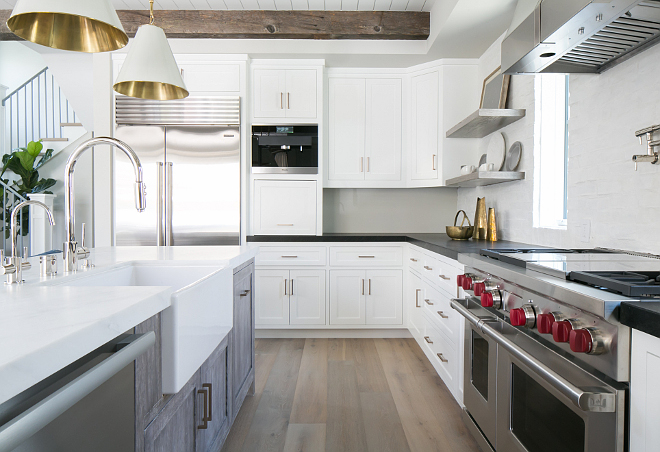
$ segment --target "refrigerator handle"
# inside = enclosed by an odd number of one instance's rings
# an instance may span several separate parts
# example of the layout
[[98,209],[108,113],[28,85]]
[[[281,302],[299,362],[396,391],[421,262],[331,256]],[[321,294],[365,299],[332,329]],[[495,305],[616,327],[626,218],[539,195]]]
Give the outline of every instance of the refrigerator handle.
[[164,201],[163,197],[164,193],[165,177],[165,173],[164,162],[157,162],[158,187],[157,196],[158,201],[157,210],[157,246],[165,246],[165,236],[163,216],[164,214]]
[[173,181],[172,173],[173,163],[168,161],[166,164],[166,173],[165,182],[166,186],[165,199],[165,225],[164,229],[165,233],[165,246],[173,246],[172,209]]

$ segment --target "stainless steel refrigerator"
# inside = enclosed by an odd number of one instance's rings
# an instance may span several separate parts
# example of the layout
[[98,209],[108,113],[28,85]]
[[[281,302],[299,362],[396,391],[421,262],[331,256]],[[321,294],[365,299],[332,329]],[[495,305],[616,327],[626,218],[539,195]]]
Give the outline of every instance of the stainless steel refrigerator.
[[115,153],[114,181],[115,223],[115,244],[121,246],[150,245],[237,245],[240,241],[240,99],[236,97],[209,98],[159,102],[117,96],[116,104],[116,124],[115,137],[127,143],[137,154],[143,166],[144,178],[147,185],[147,210],[142,213],[136,212],[134,206],[134,173],[127,158],[122,153]]

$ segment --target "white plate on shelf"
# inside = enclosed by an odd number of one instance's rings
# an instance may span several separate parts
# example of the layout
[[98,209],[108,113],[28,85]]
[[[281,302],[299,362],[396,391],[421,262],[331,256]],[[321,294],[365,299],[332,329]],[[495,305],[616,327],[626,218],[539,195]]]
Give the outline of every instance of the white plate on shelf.
[[499,171],[502,169],[504,162],[506,153],[506,149],[504,136],[500,133],[495,133],[492,137],[489,143],[487,153],[487,163],[494,165],[494,171]]
[[521,158],[522,150],[522,145],[520,141],[516,141],[509,149],[506,156],[505,165],[505,170],[508,171],[515,171],[515,170],[519,164]]
[[483,154],[480,158],[478,166],[479,167],[487,162],[487,154]]

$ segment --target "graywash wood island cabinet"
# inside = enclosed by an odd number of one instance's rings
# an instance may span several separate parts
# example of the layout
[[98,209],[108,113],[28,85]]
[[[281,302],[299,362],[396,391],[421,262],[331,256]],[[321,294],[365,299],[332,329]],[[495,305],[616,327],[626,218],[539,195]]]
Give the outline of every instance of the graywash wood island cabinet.
[[154,331],[157,337],[156,346],[136,360],[135,395],[136,429],[135,452],[220,452],[233,422],[247,394],[254,392],[254,299],[253,295],[254,275],[254,262],[250,261],[234,270],[233,285],[233,329],[177,394],[163,396],[161,386],[160,315],[155,316],[135,328],[136,332]]

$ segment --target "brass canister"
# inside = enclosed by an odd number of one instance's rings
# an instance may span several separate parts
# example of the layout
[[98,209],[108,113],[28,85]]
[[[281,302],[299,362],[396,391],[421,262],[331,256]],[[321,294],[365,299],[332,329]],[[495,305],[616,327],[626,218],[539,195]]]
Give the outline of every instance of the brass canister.
[[495,242],[498,240],[497,235],[497,228],[494,208],[489,208],[488,212],[487,233],[487,241]]
[[481,198],[478,198],[476,208],[474,224],[474,228],[473,239],[478,240],[487,240],[487,219],[486,202],[485,197]]

